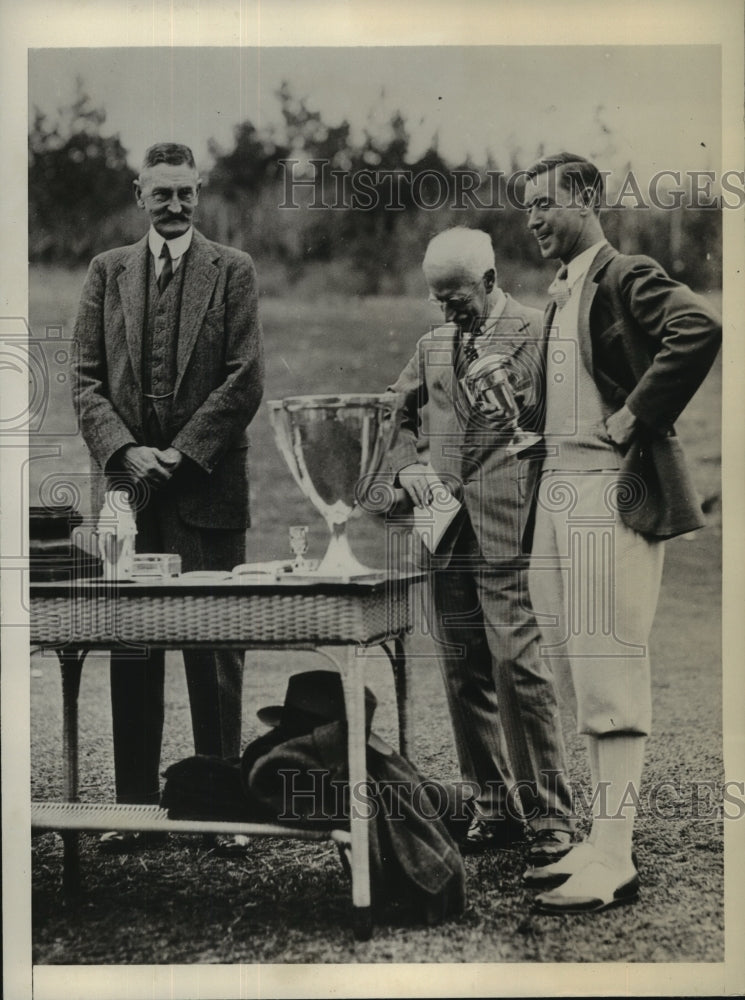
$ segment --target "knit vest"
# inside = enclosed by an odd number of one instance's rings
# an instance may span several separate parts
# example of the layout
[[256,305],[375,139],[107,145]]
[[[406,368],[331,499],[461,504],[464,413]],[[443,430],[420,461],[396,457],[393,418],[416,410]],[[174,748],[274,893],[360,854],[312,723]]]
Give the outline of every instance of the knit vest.
[[555,313],[547,345],[545,440],[549,453],[544,462],[544,469],[567,471],[611,470],[620,468],[620,454],[608,437],[605,427],[605,420],[612,411],[601,397],[593,377],[582,356],[591,357],[591,346],[586,344],[584,352],[579,341],[578,310],[584,278],[577,282],[565,307]]

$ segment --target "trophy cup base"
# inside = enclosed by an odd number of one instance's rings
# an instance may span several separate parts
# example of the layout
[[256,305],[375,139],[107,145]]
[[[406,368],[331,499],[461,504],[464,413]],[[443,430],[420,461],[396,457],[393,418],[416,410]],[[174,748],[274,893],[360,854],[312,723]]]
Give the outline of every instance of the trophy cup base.
[[335,526],[335,532],[332,536],[327,550],[323,558],[313,570],[308,571],[307,575],[315,578],[322,577],[345,580],[380,576],[381,571],[366,566],[358,561],[351,549],[345,531]]

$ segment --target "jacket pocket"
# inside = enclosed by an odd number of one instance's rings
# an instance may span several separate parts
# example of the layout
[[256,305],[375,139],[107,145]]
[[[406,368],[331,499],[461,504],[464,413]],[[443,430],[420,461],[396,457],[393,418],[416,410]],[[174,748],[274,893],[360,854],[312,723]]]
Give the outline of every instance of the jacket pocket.
[[212,307],[206,311],[204,320],[205,324],[210,323],[219,323],[221,326],[224,322],[225,310],[226,309],[224,302]]

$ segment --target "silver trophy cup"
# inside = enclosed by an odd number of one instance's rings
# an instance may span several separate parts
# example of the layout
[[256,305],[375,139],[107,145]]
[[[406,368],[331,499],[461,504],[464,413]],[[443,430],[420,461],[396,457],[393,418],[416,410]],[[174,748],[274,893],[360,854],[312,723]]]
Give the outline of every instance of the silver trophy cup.
[[491,354],[480,357],[471,363],[466,374],[466,388],[472,404],[488,419],[495,419],[511,432],[512,436],[506,447],[506,452],[511,455],[515,455],[539,442],[542,436],[530,431],[525,431],[519,426],[520,408],[515,394],[523,395],[527,390],[526,386],[514,388],[507,368],[509,360],[505,355]]
[[352,577],[375,572],[360,563],[352,553],[346,533],[347,522],[358,504],[358,483],[378,472],[384,456],[393,443],[398,429],[400,399],[394,393],[371,395],[301,396],[269,401],[270,418],[277,445],[300,489],[323,516],[331,534],[329,546],[315,573],[326,576]]

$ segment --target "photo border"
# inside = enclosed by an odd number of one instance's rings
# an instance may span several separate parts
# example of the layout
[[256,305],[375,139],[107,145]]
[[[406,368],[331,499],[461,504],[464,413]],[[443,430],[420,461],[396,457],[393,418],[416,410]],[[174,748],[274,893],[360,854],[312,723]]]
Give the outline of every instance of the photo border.
[[[743,4],[717,0],[704,7],[689,0],[652,3],[523,2],[472,0],[467,4],[415,0],[406,4],[362,2],[260,3],[154,2],[146,8],[133,0],[26,0],[22,5],[5,0],[0,7],[1,83],[0,135],[5,138],[1,170],[3,254],[0,270],[4,322],[22,324],[28,309],[26,192],[27,54],[29,48],[79,46],[293,45],[620,44],[720,44],[723,62],[723,169],[742,169]],[[745,952],[742,947],[745,886],[745,823],[725,823],[725,963],[639,963],[392,966],[36,966],[32,971],[30,906],[29,705],[27,616],[12,573],[0,575],[2,615],[14,627],[2,629],[3,940],[5,960],[5,996],[10,1000],[33,995],[37,999],[155,997],[351,996],[616,995],[728,995],[745,990]],[[742,665],[745,640],[742,554],[745,550],[742,486],[745,476],[745,425],[741,374],[745,369],[745,340],[742,329],[745,260],[742,211],[723,212],[725,362],[723,372],[724,637],[724,779],[741,781],[745,772],[742,733],[745,705]],[[1,543],[25,514],[18,482],[26,466],[22,442],[0,448],[2,491]],[[4,405],[17,412],[18,399],[7,397]]]

